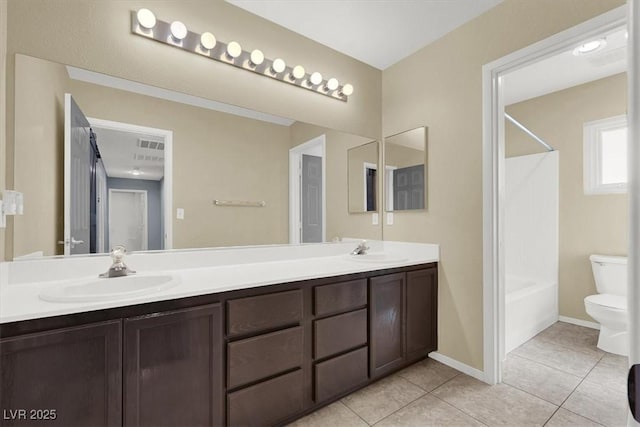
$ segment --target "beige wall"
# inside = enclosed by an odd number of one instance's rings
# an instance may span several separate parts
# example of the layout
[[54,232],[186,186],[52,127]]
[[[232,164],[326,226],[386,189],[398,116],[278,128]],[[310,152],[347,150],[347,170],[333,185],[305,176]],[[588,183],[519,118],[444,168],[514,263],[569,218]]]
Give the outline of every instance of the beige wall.
[[390,135],[425,124],[429,128],[428,211],[395,213],[393,225],[384,227],[384,239],[430,242],[441,244],[441,261],[439,267],[439,352],[479,369],[483,368],[482,218],[482,66],[507,54],[623,4],[624,0],[507,0],[479,17],[462,26],[383,72],[383,108],[382,112],[383,134]]
[[[6,93],[6,78],[0,78],[0,190],[5,189],[6,169],[6,116],[7,118],[6,110],[7,106]],[[0,0],[0,75],[6,75],[6,61],[7,19],[7,0]],[[0,227],[0,263],[5,259],[5,229]]]
[[[583,298],[596,292],[591,266],[588,258],[590,254],[627,255],[627,194],[585,195],[583,189],[583,126],[585,122],[626,114],[626,73],[614,76],[509,106],[507,110],[511,115],[530,129],[560,152],[560,164],[559,265],[559,303],[560,315],[592,321],[585,311]],[[538,144],[513,125],[509,123],[506,128],[506,153],[508,157],[541,152]]]
[[350,213],[362,213],[366,212],[365,199],[365,194],[366,190],[364,174],[364,167],[365,163],[377,165],[379,156],[378,143],[375,141],[366,144],[351,148],[347,151],[348,163],[348,208]]
[[[183,92],[369,137],[377,140],[380,135],[381,94],[381,75],[380,71],[220,0],[123,1],[47,0],[8,0],[7,69],[7,105],[13,105],[14,66],[15,53],[21,53]],[[246,50],[261,48],[268,57],[282,56],[289,64],[299,63],[311,70],[316,70],[354,85],[356,91],[347,103],[322,96],[214,61],[133,35],[130,31],[130,12],[141,7],[151,8],[161,20],[180,20],[195,31],[213,31],[220,41],[238,40]],[[13,108],[7,111],[7,165],[0,172],[7,177],[8,185],[13,185],[13,163],[14,153]],[[13,252],[12,227],[9,227],[5,244],[8,254]]]
[[[366,239],[382,239],[382,225],[372,225],[371,213],[359,213],[349,214],[348,209],[348,191],[347,187],[348,177],[347,168],[348,160],[347,153],[348,149],[368,143],[371,139],[303,123],[294,123],[291,127],[291,146],[294,147],[323,134],[326,135],[326,201],[327,205],[326,232],[327,239],[331,240],[335,237],[350,237]],[[380,200],[380,191],[377,198]]]
[[63,254],[64,247],[56,242],[63,240],[64,220],[64,179],[64,94],[70,90],[70,81],[64,66],[30,57],[20,56],[15,63],[18,77],[16,81],[16,93],[22,94],[15,102],[15,171],[14,178],[15,188],[24,193],[25,210],[24,215],[14,217],[14,256],[21,256],[37,251],[43,251],[45,255]]

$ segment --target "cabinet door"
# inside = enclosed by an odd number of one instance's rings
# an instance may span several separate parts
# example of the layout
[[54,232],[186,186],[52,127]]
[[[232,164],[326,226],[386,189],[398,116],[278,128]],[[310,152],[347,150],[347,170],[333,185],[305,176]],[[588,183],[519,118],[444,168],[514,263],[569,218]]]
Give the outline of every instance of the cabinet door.
[[414,361],[426,356],[430,352],[436,350],[437,346],[437,267],[423,270],[407,272],[406,305],[407,311],[406,338],[407,362]]
[[381,376],[399,367],[404,363],[405,345],[405,273],[398,273],[370,279],[370,303],[369,307],[370,329],[370,377],[375,378]]
[[222,310],[220,303],[154,315],[126,319],[124,325],[125,344],[124,349],[125,384],[124,395],[124,425],[129,426],[217,426],[223,424],[222,355]]
[[121,425],[122,416],[121,333],[121,322],[117,320],[32,334],[0,340],[0,408],[3,414],[2,426],[24,425],[71,426],[112,426]]

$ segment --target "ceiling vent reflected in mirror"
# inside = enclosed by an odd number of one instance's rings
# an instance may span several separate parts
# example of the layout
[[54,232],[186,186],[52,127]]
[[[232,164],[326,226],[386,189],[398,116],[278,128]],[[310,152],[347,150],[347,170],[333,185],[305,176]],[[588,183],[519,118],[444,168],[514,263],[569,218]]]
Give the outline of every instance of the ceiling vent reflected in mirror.
[[140,138],[139,137],[137,146],[141,148],[145,148],[155,150],[164,150],[164,143],[160,141],[149,140],[147,139]]

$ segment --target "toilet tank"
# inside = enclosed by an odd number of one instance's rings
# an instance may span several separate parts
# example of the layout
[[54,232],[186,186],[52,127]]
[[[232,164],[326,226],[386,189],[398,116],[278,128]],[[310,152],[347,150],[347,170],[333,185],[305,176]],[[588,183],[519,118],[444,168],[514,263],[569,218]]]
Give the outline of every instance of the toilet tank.
[[590,258],[591,263],[596,286],[598,293],[602,294],[627,295],[627,257],[596,255],[591,255]]

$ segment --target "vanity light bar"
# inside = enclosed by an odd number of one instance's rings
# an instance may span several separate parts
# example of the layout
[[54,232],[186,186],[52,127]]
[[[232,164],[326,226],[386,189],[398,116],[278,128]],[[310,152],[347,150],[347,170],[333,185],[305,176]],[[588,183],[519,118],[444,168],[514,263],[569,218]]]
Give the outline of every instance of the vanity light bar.
[[245,51],[238,42],[234,41],[227,43],[219,42],[211,32],[200,34],[190,31],[181,21],[166,22],[157,20],[152,12],[146,8],[131,12],[131,30],[133,34],[148,38],[240,68],[286,83],[346,102],[355,89],[351,84],[340,85],[336,78],[329,78],[325,81],[319,72],[307,73],[303,67],[299,65],[289,67],[282,58],[271,60],[266,58],[261,50]]

